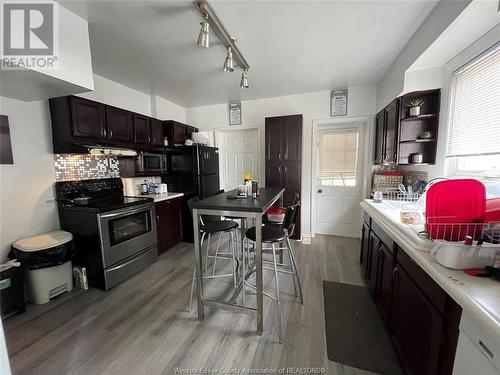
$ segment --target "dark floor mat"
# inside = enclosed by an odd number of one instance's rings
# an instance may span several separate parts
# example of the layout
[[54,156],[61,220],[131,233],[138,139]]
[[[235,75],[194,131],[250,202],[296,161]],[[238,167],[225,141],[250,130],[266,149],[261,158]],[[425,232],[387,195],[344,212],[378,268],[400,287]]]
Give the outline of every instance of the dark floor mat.
[[335,362],[381,374],[394,375],[404,374],[393,346],[373,299],[367,288],[358,286],[327,281],[323,281],[326,337],[328,359]]

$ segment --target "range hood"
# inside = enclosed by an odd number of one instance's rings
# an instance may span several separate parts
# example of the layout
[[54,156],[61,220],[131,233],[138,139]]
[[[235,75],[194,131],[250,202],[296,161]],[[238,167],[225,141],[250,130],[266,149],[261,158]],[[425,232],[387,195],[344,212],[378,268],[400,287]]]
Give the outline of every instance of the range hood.
[[131,149],[113,148],[100,147],[92,146],[88,146],[88,150],[90,155],[95,156],[114,156],[129,157],[133,157],[137,155],[136,151]]

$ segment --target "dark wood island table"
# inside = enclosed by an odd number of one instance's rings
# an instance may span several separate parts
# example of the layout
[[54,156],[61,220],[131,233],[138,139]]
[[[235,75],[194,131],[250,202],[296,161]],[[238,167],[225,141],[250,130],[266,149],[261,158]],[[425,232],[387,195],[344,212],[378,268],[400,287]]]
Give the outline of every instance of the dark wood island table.
[[[198,320],[204,320],[204,305],[208,306],[233,310],[251,310],[256,312],[257,316],[257,334],[261,335],[263,331],[263,292],[262,269],[262,215],[277,201],[282,198],[284,188],[259,188],[259,197],[255,198],[250,197],[233,199],[227,197],[237,195],[236,190],[231,191],[197,201],[192,204],[195,254],[198,315]],[[206,215],[239,217],[247,219],[254,219],[256,228],[255,259],[256,270],[255,274],[256,278],[256,309],[240,305],[207,299],[203,298],[203,278],[198,276],[203,274],[203,258],[201,253],[200,244],[199,215]],[[233,297],[230,301],[234,301]]]

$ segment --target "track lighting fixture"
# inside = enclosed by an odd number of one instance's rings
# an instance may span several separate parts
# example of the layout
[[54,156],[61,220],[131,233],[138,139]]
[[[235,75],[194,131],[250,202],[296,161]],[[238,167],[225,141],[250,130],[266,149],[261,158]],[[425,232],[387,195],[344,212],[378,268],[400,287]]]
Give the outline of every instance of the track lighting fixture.
[[207,0],[195,0],[192,4],[196,7],[203,18],[202,27],[198,39],[197,46],[209,48],[209,27],[227,50],[227,55],[224,62],[223,69],[224,72],[234,72],[234,63],[243,71],[241,77],[240,88],[249,88],[247,75],[249,69],[249,65],[239,49],[234,38],[232,38],[210,5]]
[[209,48],[209,29],[208,16],[206,13],[203,15],[204,21],[200,23],[201,27],[198,38],[197,42],[197,46],[207,48]]
[[242,71],[242,74],[240,84],[240,88],[249,88],[248,79],[248,70],[246,69]]
[[227,55],[224,62],[223,69],[224,72],[232,72],[234,71],[233,62],[233,58],[232,51],[230,46],[228,46],[227,49]]

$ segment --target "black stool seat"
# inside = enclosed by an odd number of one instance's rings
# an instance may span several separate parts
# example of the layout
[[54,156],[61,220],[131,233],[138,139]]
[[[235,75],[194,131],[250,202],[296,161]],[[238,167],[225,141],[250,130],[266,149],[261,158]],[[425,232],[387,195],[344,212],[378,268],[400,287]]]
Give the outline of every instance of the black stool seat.
[[[284,240],[286,235],[286,231],[282,228],[271,226],[262,226],[262,243],[271,243],[280,242]],[[253,228],[248,229],[245,234],[247,238],[255,242],[256,240],[256,227],[251,227]]]
[[200,226],[200,230],[207,233],[213,233],[224,232],[232,230],[238,228],[238,223],[233,221],[225,220],[220,220],[216,221],[209,221]]

